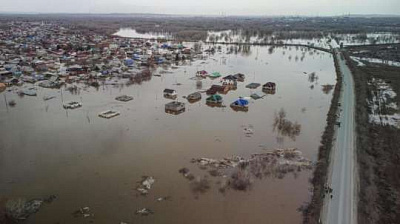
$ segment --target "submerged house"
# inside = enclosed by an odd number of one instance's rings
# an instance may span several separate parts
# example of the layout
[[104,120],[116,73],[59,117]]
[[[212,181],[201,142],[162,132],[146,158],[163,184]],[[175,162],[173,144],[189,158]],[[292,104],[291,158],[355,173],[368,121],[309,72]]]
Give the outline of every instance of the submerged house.
[[63,104],[64,109],[75,109],[81,107],[82,107],[82,103],[74,101],[71,101]]
[[104,111],[100,113],[99,112],[99,117],[105,118],[108,119],[115,117],[121,114],[120,113],[119,111],[111,110],[107,110],[105,111]]
[[190,94],[187,96],[187,100],[190,102],[195,102],[200,100],[201,98],[201,93],[197,92]]
[[176,98],[177,96],[177,94],[175,90],[171,89],[164,89],[163,93],[164,97],[169,98]]
[[0,73],[0,79],[6,79],[4,78],[8,77],[12,76],[12,72],[7,70],[1,70]]
[[268,82],[262,86],[262,90],[267,93],[271,94],[275,94],[276,88],[276,84],[273,82]]
[[75,75],[82,74],[86,72],[84,68],[80,65],[74,65],[70,66],[66,69],[69,74],[71,75]]
[[230,75],[223,77],[222,80],[223,85],[235,85],[236,87],[237,83],[237,79],[236,77],[232,75]]
[[237,111],[247,111],[248,109],[248,107],[249,101],[245,99],[241,98],[240,98],[236,100],[232,103],[230,104],[231,108]]
[[8,79],[4,81],[5,85],[7,86],[18,85],[22,85],[22,82],[18,79],[14,77],[9,79]]
[[262,84],[258,83],[251,83],[247,85],[244,87],[251,89],[256,89],[257,88]]
[[126,95],[122,95],[115,98],[115,99],[119,101],[126,102],[133,100],[133,97]]
[[221,104],[223,102],[223,98],[219,95],[217,94],[215,94],[211,96],[206,99],[206,103],[217,104]]
[[208,75],[210,76],[208,77],[213,78],[217,78],[221,77],[221,74],[218,72],[214,72]]
[[258,93],[254,93],[250,95],[251,98],[255,100],[263,98],[264,97],[257,94]]
[[206,92],[207,95],[212,95],[217,93],[217,92],[219,93],[226,94],[229,90],[230,89],[228,85],[223,86],[219,85],[212,85]]
[[236,79],[236,80],[240,82],[244,82],[245,78],[245,75],[241,73],[236,73],[238,74],[233,75]]
[[199,71],[197,71],[196,76],[199,77],[203,77],[203,78],[207,77],[208,73],[207,71],[203,70]]
[[185,111],[185,104],[181,102],[178,102],[175,101],[165,104],[165,112],[167,113],[174,114],[176,114],[174,115],[179,114]]
[[22,89],[19,93],[20,95],[35,96],[37,96],[37,93],[35,88],[34,87],[30,87],[32,88]]

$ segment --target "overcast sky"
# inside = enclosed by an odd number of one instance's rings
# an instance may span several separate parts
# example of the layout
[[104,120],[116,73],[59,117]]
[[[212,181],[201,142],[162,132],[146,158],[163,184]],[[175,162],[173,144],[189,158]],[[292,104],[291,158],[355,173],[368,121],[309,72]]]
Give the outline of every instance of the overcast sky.
[[229,15],[304,15],[315,16],[351,14],[393,14],[400,15],[400,0],[166,0],[63,0],[0,0],[0,12],[51,13],[146,13],[171,14],[221,15],[222,14]]

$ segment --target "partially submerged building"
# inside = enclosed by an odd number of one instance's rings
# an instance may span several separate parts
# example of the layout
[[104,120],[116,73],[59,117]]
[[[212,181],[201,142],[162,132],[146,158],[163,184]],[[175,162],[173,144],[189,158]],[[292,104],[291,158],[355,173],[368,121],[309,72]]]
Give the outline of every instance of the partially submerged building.
[[207,104],[208,103],[216,104],[220,104],[224,101],[223,100],[222,96],[218,95],[219,94],[216,94],[212,95],[206,99]]
[[172,102],[165,104],[165,111],[166,113],[175,114],[179,114],[184,112],[185,110],[185,103],[181,102],[173,101]]
[[276,88],[276,83],[272,82],[266,82],[268,83],[264,84],[262,88],[263,92],[270,94],[275,94]]
[[115,98],[115,99],[119,101],[126,102],[133,100],[133,97],[126,95],[122,95]]
[[177,97],[177,94],[175,90],[171,89],[164,89],[163,94],[165,98],[171,98],[173,99]]
[[63,109],[75,109],[81,107],[82,107],[82,103],[74,101],[69,102],[65,103],[64,103],[63,107],[65,108]]
[[207,95],[213,95],[217,93],[226,94],[230,89],[231,88],[227,85],[212,85],[206,92]]
[[251,89],[256,89],[257,88],[262,84],[258,83],[251,83],[247,85],[244,87]]
[[201,94],[200,92],[197,92],[190,94],[187,96],[187,100],[192,103],[195,102],[199,101],[201,98]]
[[108,119],[115,117],[121,114],[120,113],[119,111],[111,110],[107,110],[105,111],[104,111],[100,113],[99,112],[99,117],[105,118]]
[[248,109],[249,101],[245,99],[241,98],[240,98],[236,100],[230,104],[230,106],[233,110],[238,111],[248,111]]

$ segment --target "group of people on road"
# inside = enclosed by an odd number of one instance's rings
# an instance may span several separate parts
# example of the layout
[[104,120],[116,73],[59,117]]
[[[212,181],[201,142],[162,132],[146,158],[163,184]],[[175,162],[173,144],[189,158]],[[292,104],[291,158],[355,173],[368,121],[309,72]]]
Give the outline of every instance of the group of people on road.
[[333,189],[327,185],[325,185],[324,188],[324,193],[323,197],[325,197],[325,195],[330,195],[330,198],[333,198]]

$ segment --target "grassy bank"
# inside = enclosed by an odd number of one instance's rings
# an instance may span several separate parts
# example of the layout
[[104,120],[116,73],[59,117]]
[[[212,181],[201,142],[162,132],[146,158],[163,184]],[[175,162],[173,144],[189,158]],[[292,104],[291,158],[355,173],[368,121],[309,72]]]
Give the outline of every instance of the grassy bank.
[[330,108],[327,115],[327,124],[321,139],[321,144],[319,148],[318,159],[313,175],[311,182],[313,186],[312,198],[307,207],[303,212],[303,223],[310,224],[315,224],[319,223],[319,220],[323,203],[324,187],[325,182],[326,184],[331,149],[332,149],[334,135],[335,133],[335,126],[337,118],[336,114],[338,110],[339,104],[340,94],[342,86],[342,74],[341,74],[337,58],[334,56],[334,61],[337,77],[337,82],[334,91],[332,99]]
[[[371,99],[371,88],[367,82],[373,78],[379,78],[392,85],[393,89],[399,96],[400,92],[400,68],[381,65],[368,64],[362,67],[356,66],[347,53],[345,56],[354,78],[356,99],[356,121],[357,143],[357,153],[360,185],[358,209],[358,219],[359,223],[377,223],[381,224],[394,223],[400,223],[400,141],[397,140],[400,136],[400,130],[392,126],[386,126],[369,123],[369,111],[367,99]],[[397,102],[399,102],[399,97],[397,97]]]

